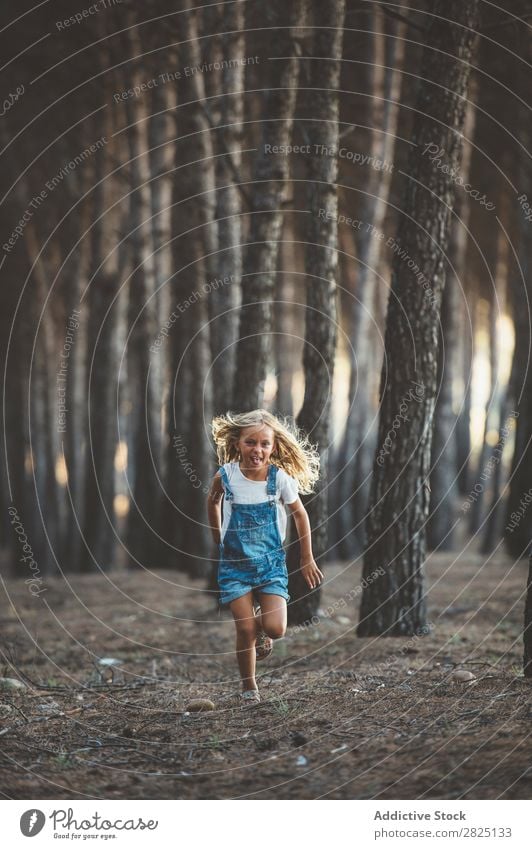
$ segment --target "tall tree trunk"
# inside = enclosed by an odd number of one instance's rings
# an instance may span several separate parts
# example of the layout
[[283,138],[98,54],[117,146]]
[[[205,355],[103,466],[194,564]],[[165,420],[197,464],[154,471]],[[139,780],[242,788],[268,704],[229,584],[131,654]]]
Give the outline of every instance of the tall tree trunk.
[[[56,363],[54,322],[50,302],[44,305],[50,286],[44,258],[41,252],[34,222],[29,221],[24,232],[25,251],[17,264],[16,257],[3,257],[4,280],[11,264],[14,282],[19,278],[25,283],[17,304],[18,291],[12,299],[7,294],[9,324],[6,328],[6,345],[9,338],[10,350],[5,349],[5,357],[12,356],[5,364],[7,399],[5,404],[6,476],[9,489],[10,501],[24,527],[40,572],[45,575],[56,571],[55,557],[60,543],[60,506],[55,470],[58,447],[54,401],[56,389],[54,368]],[[26,207],[31,193],[31,185],[22,173],[4,207],[17,218]],[[9,527],[7,531],[12,557],[12,571],[15,576],[31,577],[13,529]],[[3,121],[0,125],[0,142],[5,146],[8,142],[7,127]],[[16,156],[12,154],[13,160],[5,165],[20,173]],[[15,304],[18,311],[16,324],[14,318]],[[16,289],[15,285],[7,287],[3,288]]]
[[[151,240],[153,247],[154,292],[158,331],[165,325],[171,311],[170,304],[172,267],[171,226],[175,123],[175,89],[170,83],[153,89],[148,135],[151,179],[150,184],[151,218]],[[166,344],[155,348],[157,356],[150,359],[158,382],[157,395],[163,411],[168,389],[168,350]],[[161,446],[160,460],[162,477],[164,480],[166,455]],[[162,415],[159,421],[160,437],[161,441],[166,431]]]
[[[319,566],[327,548],[327,514],[328,462],[332,384],[336,343],[336,311],[338,254],[337,247],[338,192],[337,185],[337,157],[316,154],[309,159],[309,171],[307,181],[309,210],[305,256],[306,284],[306,322],[303,358],[305,378],[305,393],[302,407],[297,418],[297,424],[319,448],[321,473],[314,495],[302,497],[310,518],[314,556]],[[345,5],[344,0],[316,0],[312,5],[313,40],[309,90],[306,99],[309,114],[315,119],[307,127],[307,133],[315,144],[336,150],[338,146],[339,87]],[[309,622],[319,607],[320,589],[309,591],[300,571],[299,545],[293,544],[290,549],[288,561],[290,602],[288,619],[294,624]]]
[[297,283],[298,275],[293,272],[301,266],[295,241],[294,223],[293,216],[286,216],[284,220],[282,242],[280,247],[279,266],[275,289],[275,332],[274,357],[277,386],[275,401],[273,406],[277,413],[284,416],[294,417],[294,364],[300,357],[298,332],[296,323],[297,319],[297,312],[300,308],[297,304]]
[[[216,215],[220,251],[214,258],[217,265],[216,277],[222,282],[210,293],[209,304],[211,321],[210,330],[212,360],[213,414],[217,415],[226,411],[229,407],[228,388],[233,386],[235,369],[239,295],[242,270],[242,259],[241,190],[237,183],[242,158],[241,154],[243,131],[244,97],[244,65],[237,63],[223,69],[220,105],[220,122],[215,134],[217,151],[216,168]],[[224,8],[224,31],[221,37],[221,61],[245,56],[244,15],[245,8],[243,0],[237,0]]]
[[[453,388],[460,362],[457,355],[460,346],[459,329],[460,304],[459,297],[465,270],[470,214],[468,199],[463,190],[459,190],[456,199],[449,243],[449,270],[446,279],[441,312],[441,331],[437,381],[439,389],[436,401],[432,444],[430,514],[427,530],[428,548],[451,551],[454,544],[454,530],[457,490],[457,477],[459,473],[456,431],[458,425]],[[461,173],[466,183],[470,171],[475,110],[473,96],[466,108],[464,134],[465,142],[462,156]]]
[[169,454],[168,445],[169,438],[168,405],[171,355],[167,338],[160,334],[167,325],[175,305],[172,301],[173,290],[172,211],[175,152],[175,121],[176,89],[172,83],[155,86],[152,93],[151,110],[148,127],[149,163],[150,168],[151,240],[153,248],[154,300],[156,319],[156,338],[149,340],[151,366],[161,412],[158,423],[154,421],[154,426],[158,426],[160,439],[159,478],[157,485],[160,490],[155,529],[157,540],[150,534],[151,540],[146,542],[151,548],[150,558],[160,566],[173,565],[173,556],[168,546],[168,538],[172,536],[172,524],[167,521],[172,495],[167,491]]
[[[6,486],[6,506],[14,508],[21,519],[30,540],[33,539],[33,500],[27,475],[28,439],[28,377],[34,328],[30,320],[34,295],[24,283],[29,270],[26,254],[21,252],[18,256],[10,256],[2,262],[2,280],[4,285],[0,287],[0,343],[4,398],[9,398],[9,403],[2,403],[2,422],[4,438],[2,449]],[[17,535],[13,531],[7,511],[4,515],[6,539],[9,555],[9,573],[18,578],[22,574],[20,559],[22,555]],[[17,220],[25,206],[16,206],[11,197],[6,205],[11,221]],[[4,134],[5,125],[0,123],[0,138],[5,146]]]
[[[364,559],[364,578],[367,582],[362,595],[359,635],[411,635],[426,627],[426,610],[422,573],[426,550],[425,527],[429,510],[429,485],[432,428],[437,384],[438,328],[445,275],[445,258],[454,193],[452,175],[459,163],[470,63],[478,14],[478,0],[435,0],[420,70],[420,83],[413,129],[406,191],[397,238],[391,244],[394,255],[385,339],[385,359],[381,380],[381,405],[378,441],[367,526],[367,547]],[[432,144],[440,148],[451,174],[436,169],[426,154]]]
[[338,485],[339,537],[338,554],[348,559],[360,552],[364,544],[364,517],[368,502],[374,444],[370,428],[370,420],[374,414],[372,407],[374,368],[372,343],[373,303],[379,274],[383,240],[383,228],[391,184],[398,120],[404,50],[404,24],[394,19],[385,23],[382,10],[377,6],[371,11],[369,29],[371,37],[367,68],[369,98],[364,101],[368,103],[368,117],[361,121],[370,125],[370,153],[374,162],[382,161],[383,168],[369,167],[365,176],[364,189],[360,194],[358,218],[365,224],[355,235],[357,250],[357,275],[355,296],[350,301],[349,334],[352,341],[348,401],[348,413],[341,452]]
[[498,432],[499,438],[492,454],[494,467],[493,474],[491,499],[487,519],[485,523],[481,549],[481,553],[487,555],[495,551],[503,535],[503,509],[505,505],[502,495],[504,476],[504,466],[503,462],[504,450],[510,430],[510,423],[513,417],[510,406],[510,394],[507,388],[501,393],[498,405],[499,421]]
[[40,565],[43,574],[53,574],[57,569],[56,559],[60,548],[60,514],[58,485],[56,478],[56,464],[59,453],[59,443],[56,414],[56,375],[55,368],[58,358],[51,302],[47,297],[50,286],[34,225],[31,221],[26,227],[25,240],[34,283],[35,297],[34,317],[36,321],[34,359],[32,366],[34,373],[34,390],[31,394],[30,401],[34,400],[34,410],[29,405],[30,433],[36,501],[35,507],[40,517],[36,523],[39,535]]
[[471,426],[472,392],[472,379],[475,332],[476,334],[475,313],[471,305],[474,301],[473,293],[464,292],[458,319],[458,333],[459,349],[457,353],[458,362],[462,388],[462,399],[456,427],[456,445],[458,474],[457,483],[460,496],[467,496],[470,490]]
[[304,23],[305,0],[272,0],[264,9],[264,24],[270,26],[272,43],[265,92],[262,137],[255,165],[250,228],[243,263],[242,298],[237,353],[236,376],[233,395],[233,406],[238,412],[258,408],[262,402],[270,352],[270,335],[272,327],[272,302],[275,286],[279,240],[282,226],[286,184],[289,170],[289,157],[280,152],[290,141],[300,61],[297,57],[300,51],[296,38],[296,27]]
[[[130,483],[132,492],[127,523],[127,546],[132,563],[150,568],[153,564],[153,555],[157,548],[160,522],[162,459],[162,442],[161,438],[163,361],[160,349],[153,349],[160,329],[162,295],[156,291],[156,267],[159,262],[159,273],[164,275],[164,254],[159,253],[155,261],[154,228],[153,224],[154,204],[161,204],[164,183],[155,188],[155,197],[150,185],[150,160],[148,138],[148,113],[142,97],[125,100],[128,125],[127,137],[130,159],[129,229],[128,238],[132,268],[130,284],[128,356],[128,375],[131,388],[130,438],[129,451],[134,478]],[[141,55],[142,51],[134,16],[131,14],[128,32],[128,45],[132,58]],[[131,85],[140,84],[142,80],[139,65],[133,69]],[[160,213],[156,206],[157,226],[162,224]]]
[[[112,306],[119,289],[120,283],[114,259],[109,257],[111,217],[107,212],[112,182],[107,179],[107,168],[112,152],[110,143],[95,155],[94,166],[95,187],[92,193],[92,210],[94,222],[91,229],[91,251],[88,288],[86,298],[88,312],[87,343],[87,436],[84,511],[84,537],[85,549],[80,564],[82,570],[90,572],[94,567],[105,570],[112,567],[115,548],[115,525],[114,508],[115,486],[116,409],[117,377],[120,351],[117,346],[118,308],[116,303]],[[101,112],[97,123],[95,136],[111,138],[112,129],[106,125],[106,112]]]
[[506,257],[501,258],[501,250],[505,241],[504,233],[500,229],[498,233],[493,239],[495,247],[492,267],[487,269],[490,278],[489,289],[489,310],[487,320],[487,331],[490,382],[488,395],[485,406],[484,430],[478,460],[475,481],[475,495],[470,514],[469,530],[472,535],[476,535],[483,521],[485,497],[491,483],[490,457],[492,449],[488,441],[489,433],[497,429],[497,421],[500,411],[498,386],[499,382],[499,343],[497,319],[504,296],[502,293],[506,282],[500,279],[505,273]]
[[86,302],[82,302],[82,296],[88,281],[88,249],[89,241],[86,235],[89,220],[87,203],[80,210],[79,227],[72,227],[72,238],[79,240],[67,267],[66,327],[74,337],[68,356],[67,407],[69,411],[66,430],[63,440],[64,458],[67,472],[68,500],[65,534],[63,545],[65,567],[78,572],[82,553],[82,539],[81,535],[84,511],[86,456],[87,446],[86,417],[86,367],[88,311]]
[[[530,236],[530,222],[526,220],[524,210],[518,210],[519,240],[519,275],[514,273],[511,279],[511,291],[512,309],[515,332],[515,344],[509,390],[517,415],[514,452],[512,460],[507,507],[507,519],[504,533],[507,550],[513,558],[522,558],[528,555],[532,539],[532,505],[526,501],[532,493],[532,369],[530,365],[530,353],[532,342],[532,331],[529,318],[529,310],[523,308],[523,303],[532,303],[532,240]],[[521,152],[521,164],[518,176],[519,193],[525,197],[532,198],[532,176],[525,154]],[[532,140],[532,127],[529,110],[525,109],[522,114],[520,125],[520,141],[529,151]]]
[[[205,495],[214,470],[212,452],[203,423],[210,418],[211,401],[210,360],[210,328],[208,318],[208,305],[216,285],[214,272],[217,267],[218,231],[215,215],[216,206],[213,134],[205,105],[205,90],[200,73],[180,78],[178,86],[178,133],[174,187],[173,242],[175,274],[173,285],[175,319],[170,330],[171,380],[168,402],[168,422],[169,434],[166,490],[171,500],[167,501],[165,525],[174,530],[167,539],[177,553],[177,564],[194,576],[209,574],[210,537],[205,521]],[[180,15],[180,61],[183,66],[201,64],[198,35],[198,13],[187,0],[185,14]]]

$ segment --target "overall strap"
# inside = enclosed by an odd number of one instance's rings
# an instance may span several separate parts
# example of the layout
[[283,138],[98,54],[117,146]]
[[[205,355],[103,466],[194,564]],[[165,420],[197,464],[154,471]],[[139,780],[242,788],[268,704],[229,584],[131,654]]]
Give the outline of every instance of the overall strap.
[[278,469],[275,465],[270,465],[268,473],[267,482],[267,494],[270,501],[275,500],[277,492],[277,477]]
[[222,482],[224,489],[224,494],[227,501],[233,501],[234,496],[233,492],[230,487],[228,478],[227,473],[223,466],[219,469]]

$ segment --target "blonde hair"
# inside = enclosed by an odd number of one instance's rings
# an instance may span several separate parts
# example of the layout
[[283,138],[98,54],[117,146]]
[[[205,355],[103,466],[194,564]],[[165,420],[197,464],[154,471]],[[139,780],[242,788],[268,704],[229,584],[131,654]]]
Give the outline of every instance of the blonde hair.
[[318,450],[304,434],[286,420],[282,420],[266,410],[258,409],[245,413],[237,414],[231,412],[215,417],[212,423],[212,432],[217,451],[219,465],[240,460],[237,444],[242,428],[264,425],[271,428],[274,434],[275,445],[271,457],[271,463],[284,471],[297,481],[299,490],[302,494],[310,494],[319,476],[320,460]]

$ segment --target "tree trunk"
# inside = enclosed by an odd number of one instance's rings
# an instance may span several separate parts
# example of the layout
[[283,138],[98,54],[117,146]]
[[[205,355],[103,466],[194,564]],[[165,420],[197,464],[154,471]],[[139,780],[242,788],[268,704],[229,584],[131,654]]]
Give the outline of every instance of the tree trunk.
[[[92,193],[92,212],[94,222],[91,229],[91,248],[89,285],[86,296],[88,315],[87,340],[87,439],[84,509],[84,538],[85,548],[80,565],[84,572],[95,568],[106,570],[112,566],[115,548],[115,528],[114,505],[115,488],[116,406],[118,364],[121,351],[117,345],[118,308],[116,303],[112,306],[119,289],[120,282],[114,261],[109,255],[111,226],[114,222],[108,212],[111,183],[106,177],[107,165],[112,155],[111,143],[96,154],[94,165],[94,189]],[[111,138],[112,129],[105,124],[104,113],[100,113],[94,136]]]
[[117,305],[112,306],[118,290],[119,282],[117,274],[100,271],[97,276],[91,276],[89,293],[88,364],[88,420],[89,442],[87,448],[87,459],[85,501],[85,525],[84,534],[86,553],[81,565],[86,572],[94,567],[106,571],[113,565],[115,545],[114,503],[115,489],[115,474],[114,465],[116,441],[116,401],[118,358],[120,352],[116,350],[115,342],[118,314]]
[[454,360],[453,353],[456,349],[457,339],[456,313],[457,305],[457,293],[451,269],[448,276],[442,298],[437,380],[437,395],[435,408],[431,455],[430,494],[430,514],[427,526],[427,536],[428,548],[448,551],[453,549],[453,532],[456,519],[455,488],[457,473],[456,446],[453,430],[456,424],[456,419],[453,409],[453,390]]
[[[216,166],[216,217],[218,229],[219,252],[215,258],[217,266],[217,278],[222,282],[210,293],[209,304],[211,321],[210,330],[212,361],[213,414],[218,415],[228,410],[231,400],[228,396],[228,388],[233,386],[234,381],[238,327],[238,309],[242,267],[241,191],[237,183],[241,162],[244,104],[244,65],[236,64],[223,69],[220,105],[220,123],[215,134],[217,151]],[[237,0],[224,8],[223,33],[221,37],[221,61],[245,56],[244,17],[244,0]]]
[[86,368],[88,311],[86,301],[82,302],[82,296],[88,281],[88,240],[86,234],[89,223],[88,204],[84,204],[80,213],[79,225],[72,227],[72,239],[79,240],[67,267],[66,328],[74,338],[68,357],[67,407],[69,411],[66,430],[63,440],[63,448],[68,481],[68,491],[65,534],[63,540],[63,558],[65,567],[73,571],[79,571],[82,554],[82,527],[84,511],[86,456],[87,445],[86,410],[86,393],[87,373]]
[[490,460],[491,448],[488,442],[488,435],[492,430],[496,429],[495,418],[499,413],[499,405],[497,401],[499,358],[499,345],[497,319],[500,307],[500,299],[498,294],[499,284],[498,277],[500,269],[499,252],[501,242],[502,231],[499,231],[498,237],[493,238],[497,247],[492,268],[487,270],[490,275],[489,310],[487,321],[487,334],[489,349],[489,361],[490,379],[489,392],[485,406],[484,430],[478,460],[475,479],[475,496],[471,509],[470,516],[469,531],[472,536],[476,535],[482,523],[484,516],[484,504],[486,492],[491,484]]
[[[215,466],[204,423],[211,418],[210,329],[208,314],[212,293],[217,286],[214,273],[218,259],[218,231],[215,215],[216,207],[213,132],[205,107],[205,88],[200,74],[180,78],[178,86],[178,132],[174,188],[173,241],[175,276],[173,284],[175,318],[169,333],[171,361],[171,383],[168,401],[168,453],[166,490],[170,498],[165,509],[165,525],[169,530],[168,541],[178,554],[178,564],[192,575],[208,575],[211,542],[205,519],[205,497]],[[192,4],[187,0],[187,13],[180,15],[180,63],[191,66],[201,64],[198,35],[197,12],[191,9]]]
[[294,364],[300,360],[300,341],[298,329],[299,305],[297,282],[299,277],[298,273],[294,274],[295,270],[301,267],[301,258],[297,249],[302,247],[294,241],[300,236],[295,231],[293,216],[286,216],[284,220],[282,242],[280,247],[279,266],[275,288],[275,299],[274,322],[275,332],[274,357],[277,386],[274,408],[278,414],[289,417],[294,417]]
[[[470,208],[467,197],[461,189],[457,194],[449,242],[449,272],[446,279],[442,303],[440,347],[438,361],[438,393],[435,410],[432,449],[430,516],[427,529],[428,548],[446,551],[452,550],[454,543],[454,529],[459,468],[458,463],[458,447],[456,433],[459,415],[454,412],[455,402],[453,387],[460,362],[457,354],[460,348],[459,323],[460,310],[459,293],[464,279],[470,217]],[[475,109],[471,99],[466,109],[464,136],[466,140],[462,154],[461,171],[464,181],[468,179],[471,162]]]
[[[505,537],[507,549],[513,558],[523,558],[528,556],[532,539],[532,505],[530,501],[532,494],[532,376],[529,362],[527,371],[522,371],[517,379],[523,381],[518,387],[516,409],[518,415],[515,436],[515,447],[510,478],[507,512],[507,523],[505,527]],[[524,346],[524,338],[521,338],[517,344]],[[530,332],[530,328],[527,324],[527,336]],[[524,355],[521,350],[516,356]],[[519,304],[518,309],[523,309]]]
[[[4,377],[3,388],[2,421],[4,439],[2,463],[6,486],[5,494],[6,508],[11,507],[21,520],[37,561],[40,555],[34,544],[37,519],[33,494],[34,486],[30,476],[29,431],[28,418],[29,372],[35,328],[32,321],[35,298],[26,283],[30,269],[26,250],[1,256],[2,284],[0,291],[0,344],[2,373]],[[27,205],[28,197],[19,180],[16,184],[19,191],[7,192],[13,174],[20,174],[21,170],[18,159],[18,146],[8,149],[10,138],[9,126],[5,116],[0,123],[0,140],[4,157],[2,175],[3,214],[9,222],[18,221]],[[12,523],[14,518],[6,510],[3,515],[9,564],[6,574],[27,579],[21,559],[25,556]]]
[[474,348],[474,341],[476,329],[474,309],[472,308],[473,296],[464,292],[459,318],[459,349],[457,353],[458,362],[461,363],[460,374],[463,392],[460,411],[457,418],[456,433],[457,466],[458,472],[457,484],[459,495],[465,497],[470,492],[471,425],[472,391],[472,379]]
[[[157,548],[160,519],[162,460],[162,441],[161,437],[163,360],[160,349],[153,348],[160,329],[161,298],[156,289],[156,268],[159,263],[160,283],[164,272],[164,252],[155,260],[153,213],[157,213],[156,228],[162,225],[159,207],[164,196],[164,185],[155,180],[155,197],[150,185],[150,160],[148,138],[148,113],[142,97],[126,99],[126,117],[129,125],[127,135],[130,159],[129,171],[130,179],[128,239],[132,269],[130,283],[128,354],[128,376],[131,389],[130,436],[129,452],[133,470],[133,479],[130,483],[132,493],[127,524],[127,545],[131,562],[148,568],[153,567],[153,555]],[[131,14],[128,32],[128,45],[132,57],[142,55],[139,35]],[[137,66],[133,70],[131,85],[140,84],[142,80],[141,68]],[[165,155],[163,148],[154,154]]]
[[[153,88],[152,101],[152,114],[149,121],[148,137],[151,179],[150,183],[151,219],[151,239],[153,247],[153,260],[155,309],[157,317],[157,333],[165,324],[171,311],[170,305],[172,266],[171,228],[175,122],[172,112],[175,108],[175,90],[171,83]],[[156,351],[156,355],[150,359],[158,382],[157,395],[162,410],[164,411],[168,388],[169,373],[168,352],[167,346],[161,345]],[[164,416],[159,418],[159,437],[161,441],[161,450],[160,459],[162,480],[164,479],[166,454],[162,450],[163,436],[166,432]]]
[[242,297],[233,402],[234,410],[243,411],[258,408],[262,402],[270,352],[270,335],[272,327],[272,302],[275,286],[279,241],[282,225],[286,183],[289,171],[289,157],[274,150],[282,150],[290,141],[300,62],[297,57],[300,51],[296,38],[296,27],[304,23],[305,0],[272,0],[264,9],[264,24],[271,28],[272,52],[268,66],[269,75],[265,85],[264,113],[262,135],[254,170],[251,220],[247,245],[244,256],[242,286]]
[[[336,343],[336,312],[338,253],[337,244],[338,191],[337,186],[337,157],[317,154],[310,158],[307,185],[309,210],[305,260],[306,272],[306,322],[303,358],[305,378],[305,392],[303,404],[296,423],[318,447],[320,453],[321,473],[314,495],[302,497],[310,518],[315,561],[320,565],[327,549],[327,515],[328,461],[332,384]],[[308,113],[319,120],[308,123],[307,132],[314,144],[337,150],[338,145],[339,87],[345,5],[343,0],[315,0],[312,7],[314,32],[310,73],[310,89],[307,94]],[[289,618],[292,625],[310,621],[319,606],[320,588],[310,592],[300,572],[299,545],[291,545],[288,558],[290,603]]]
[[50,287],[45,269],[45,265],[33,223],[28,223],[25,234],[25,240],[35,288],[35,303],[34,312],[36,323],[33,367],[34,371],[34,385],[30,400],[35,402],[28,409],[36,502],[35,508],[40,517],[35,524],[40,541],[35,545],[40,554],[40,568],[44,575],[57,572],[57,560],[60,548],[60,514],[58,485],[56,478],[56,464],[59,454],[59,443],[56,414],[56,375],[55,366],[57,361],[56,334],[52,312],[51,300],[47,298]]
[[352,341],[348,401],[348,413],[341,452],[338,483],[339,537],[338,554],[345,559],[354,556],[364,548],[364,518],[368,502],[374,442],[370,429],[375,374],[372,343],[373,303],[378,282],[383,241],[383,229],[390,191],[398,121],[404,49],[404,24],[392,19],[385,32],[383,11],[376,5],[371,13],[369,30],[372,36],[367,64],[368,88],[372,98],[365,99],[369,106],[367,118],[362,117],[362,122],[370,125],[370,153],[374,160],[384,163],[382,169],[369,168],[360,197],[357,216],[364,226],[355,232],[357,267],[355,295],[350,300],[348,333]]
[[[529,312],[522,304],[532,302],[532,240],[530,236],[530,222],[526,220],[524,210],[518,210],[519,240],[519,274],[514,273],[511,280],[512,309],[515,332],[515,343],[509,391],[517,414],[514,451],[510,475],[506,523],[504,534],[507,550],[514,559],[527,557],[532,541],[532,505],[527,502],[532,493],[532,370],[530,366],[530,350],[532,342],[532,329],[530,325]],[[518,177],[519,190],[525,197],[532,198],[532,176],[523,152],[521,152],[521,165]],[[532,138],[530,115],[528,109],[521,112],[520,139],[526,150],[530,150]]]
[[408,181],[397,239],[388,242],[393,251],[392,280],[385,334],[385,359],[382,373],[378,447],[375,461],[367,529],[367,547],[364,559],[364,586],[358,635],[363,636],[382,634],[398,636],[415,634],[426,629],[426,610],[422,573],[426,550],[425,527],[429,511],[429,485],[432,428],[437,384],[438,330],[445,275],[444,262],[455,188],[451,175],[435,167],[425,153],[442,147],[445,163],[451,172],[458,169],[471,55],[478,14],[478,0],[435,0],[420,70],[420,83],[412,136],[413,144],[407,169]]
[[491,554],[496,550],[503,534],[504,501],[502,495],[504,473],[503,456],[513,414],[510,409],[510,394],[506,388],[503,392],[498,404],[499,418],[499,425],[498,430],[499,436],[497,444],[492,454],[494,464],[491,499],[487,519],[485,523],[481,549],[481,553],[485,555]]

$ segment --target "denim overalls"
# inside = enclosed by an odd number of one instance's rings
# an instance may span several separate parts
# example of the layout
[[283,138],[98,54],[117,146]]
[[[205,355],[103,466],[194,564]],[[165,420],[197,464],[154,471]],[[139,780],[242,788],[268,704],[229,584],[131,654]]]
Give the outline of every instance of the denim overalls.
[[224,491],[224,498],[231,503],[231,518],[222,543],[220,545],[220,558],[218,572],[218,581],[221,595],[220,602],[223,606],[253,590],[278,595],[289,601],[286,561],[277,521],[276,490],[277,467],[270,464],[267,479],[267,501],[253,504],[235,503],[226,471],[222,466],[220,473]]

